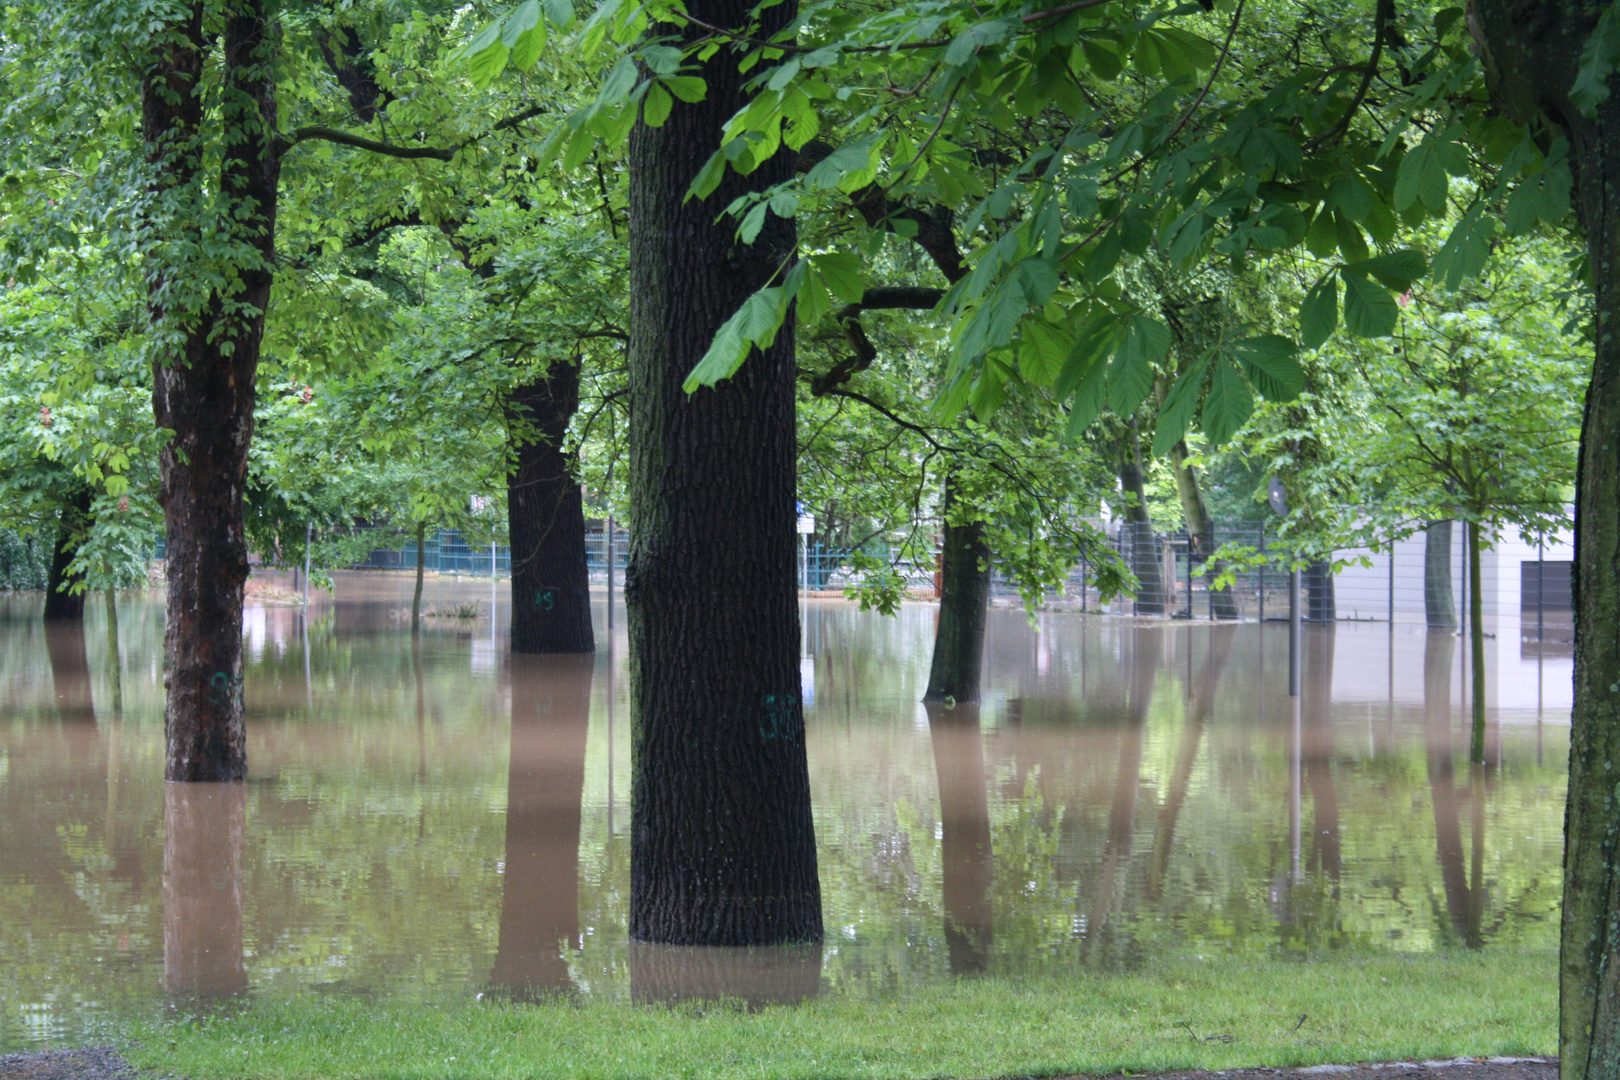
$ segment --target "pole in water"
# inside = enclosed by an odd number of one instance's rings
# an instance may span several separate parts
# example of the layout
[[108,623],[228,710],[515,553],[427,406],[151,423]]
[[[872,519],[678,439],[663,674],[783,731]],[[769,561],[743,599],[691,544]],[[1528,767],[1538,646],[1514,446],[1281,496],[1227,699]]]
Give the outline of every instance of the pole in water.
[[1289,582],[1289,697],[1298,698],[1301,691],[1301,632],[1302,622],[1301,599],[1301,572],[1298,568],[1291,570]]
[[303,591],[302,602],[307,616],[307,610],[309,599],[309,577],[311,565],[312,522],[306,521],[306,555],[304,563],[303,580]]

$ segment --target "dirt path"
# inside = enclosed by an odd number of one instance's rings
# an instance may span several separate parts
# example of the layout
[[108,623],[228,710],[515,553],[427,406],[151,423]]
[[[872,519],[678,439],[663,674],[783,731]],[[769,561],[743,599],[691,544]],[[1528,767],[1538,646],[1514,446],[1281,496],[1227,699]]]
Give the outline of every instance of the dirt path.
[[[1130,1080],[1321,1080],[1557,1080],[1558,1070],[1556,1060],[1532,1058],[1457,1059],[1449,1061],[1409,1062],[1351,1065],[1322,1065],[1293,1069],[1246,1069],[1217,1072],[1172,1072],[1160,1074],[1132,1074]],[[0,1056],[0,1080],[142,1080],[113,1046],[106,1046],[87,1049]],[[1125,1080],[1119,1076],[1108,1080]]]

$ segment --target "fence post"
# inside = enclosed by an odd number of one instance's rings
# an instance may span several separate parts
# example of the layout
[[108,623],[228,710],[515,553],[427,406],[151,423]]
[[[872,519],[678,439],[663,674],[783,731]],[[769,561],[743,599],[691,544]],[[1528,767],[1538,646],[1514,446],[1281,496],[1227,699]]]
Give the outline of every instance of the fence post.
[[1391,539],[1389,553],[1388,594],[1388,622],[1393,628],[1395,608],[1395,541]]
[[607,624],[610,640],[614,624],[613,602],[615,569],[614,564],[614,520],[610,513],[606,520],[605,539],[604,543],[606,555],[607,615]]
[[1266,551],[1265,523],[1261,522],[1259,532],[1259,552],[1262,558],[1258,568],[1258,581],[1257,596],[1258,602],[1257,621],[1261,623],[1265,622],[1264,605],[1266,582],[1266,565],[1264,559]]

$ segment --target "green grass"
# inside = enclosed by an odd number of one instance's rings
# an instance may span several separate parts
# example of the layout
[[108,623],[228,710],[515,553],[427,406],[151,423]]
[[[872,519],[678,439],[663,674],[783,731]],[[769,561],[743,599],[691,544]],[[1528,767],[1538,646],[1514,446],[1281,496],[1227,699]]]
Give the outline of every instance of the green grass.
[[136,1067],[192,1078],[498,1078],[557,1077],[918,1078],[1089,1074],[1475,1055],[1545,1055],[1555,1051],[1556,956],[1505,952],[1468,955],[1325,958],[1302,961],[1185,960],[1147,974],[1078,974],[1057,981],[965,980],[892,994],[856,992],[752,1012],[714,1004],[668,1007],[560,1000],[538,1005],[305,997],[254,1000],[226,1018],[135,1023],[123,1045]]

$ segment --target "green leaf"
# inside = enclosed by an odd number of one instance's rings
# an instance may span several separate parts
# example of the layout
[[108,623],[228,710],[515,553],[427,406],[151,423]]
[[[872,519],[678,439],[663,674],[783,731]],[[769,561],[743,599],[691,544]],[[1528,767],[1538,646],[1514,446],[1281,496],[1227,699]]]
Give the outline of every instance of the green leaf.
[[1106,279],[1116,266],[1123,252],[1123,229],[1117,224],[1102,235],[1091,252],[1087,255],[1083,270],[1083,277],[1089,284],[1096,285]]
[[834,297],[845,303],[860,303],[864,295],[865,285],[860,255],[850,252],[811,255],[809,260],[814,272],[821,278]]
[[1398,320],[1399,309],[1394,298],[1381,286],[1366,275],[1342,269],[1340,275],[1345,285],[1344,321],[1347,329],[1357,336],[1372,338],[1387,336],[1393,333]]
[[707,88],[704,80],[697,76],[672,76],[661,80],[662,84],[676,97],[687,103],[695,103],[704,100]]
[[1280,335],[1265,334],[1233,342],[1227,349],[1249,381],[1267,399],[1273,401],[1287,401],[1296,399],[1305,386],[1305,373],[1295,358],[1298,350],[1294,342]]
[[1606,3],[1596,25],[1588,37],[1582,51],[1575,80],[1569,93],[1570,99],[1584,117],[1590,120],[1597,119],[1597,106],[1610,96],[1611,77],[1620,63],[1620,14],[1613,3]]
[[1025,321],[1018,357],[1020,373],[1025,380],[1037,386],[1051,386],[1061,373],[1065,362],[1073,348],[1074,341],[1066,331],[1039,318]]
[[1428,263],[1422,252],[1415,249],[1407,248],[1376,257],[1349,264],[1344,269],[1369,273],[1390,289],[1404,291],[1427,271]]
[[558,29],[566,29],[574,17],[575,11],[571,0],[544,0],[544,8],[547,19]]
[[648,127],[657,128],[664,124],[672,111],[673,99],[667,90],[658,82],[654,82],[650,87],[643,105],[643,121]]
[[1156,373],[1155,364],[1163,361],[1171,343],[1170,331],[1162,323],[1145,316],[1133,317],[1108,369],[1107,384],[1107,404],[1117,416],[1129,417],[1146,398],[1152,387]]
[[800,280],[791,274],[783,285],[766,287],[757,291],[723,324],[707,351],[683,382],[683,390],[689,395],[702,386],[713,386],[736,373],[754,346],[763,349],[770,347],[785,318],[790,300],[796,295]]
[[1189,367],[1174,383],[1161,406],[1156,422],[1152,450],[1155,457],[1164,457],[1184,437],[1196,413],[1210,358],[1207,354]]
[[1400,162],[1394,193],[1395,210],[1404,211],[1418,203],[1434,214],[1444,211],[1448,186],[1448,177],[1439,136],[1431,133],[1415,148],[1407,152]]
[[831,189],[837,187],[844,174],[864,171],[870,167],[870,148],[874,137],[869,135],[855,139],[841,146],[811,168],[805,177],[805,183],[814,188]]
[[1120,328],[1120,322],[1110,313],[1105,311],[1089,316],[1076,335],[1074,343],[1053,388],[1055,397],[1060,401],[1068,398],[1092,371],[1103,366],[1103,360],[1111,350]]
[[507,15],[501,27],[501,41],[509,49],[513,49],[517,44],[519,37],[538,26],[541,19],[541,9],[539,0],[526,0]]
[[546,37],[545,25],[541,24],[520,36],[514,46],[508,59],[511,66],[515,69],[525,71],[531,69],[538,60],[544,48]]
[[[491,44],[472,53],[468,66],[468,77],[474,86],[481,89],[490,85],[506,66],[509,51],[505,45],[497,40]],[[493,25],[485,32],[492,35],[490,31],[497,31],[498,27]]]
[[1039,258],[1027,258],[1014,265],[1013,275],[1031,308],[1043,306],[1056,290],[1061,282],[1057,267],[1051,260]]
[[1247,421],[1253,411],[1253,401],[1247,386],[1232,365],[1217,359],[1201,415],[1201,428],[1208,439],[1215,445],[1223,444]]
[[1077,439],[1091,425],[1102,409],[1106,385],[1106,372],[1109,366],[1102,357],[1098,355],[1087,369],[1083,371],[1077,381],[1065,434],[1070,440]]
[[604,80],[598,95],[598,101],[605,103],[617,103],[626,100],[639,81],[639,70],[633,58],[628,55],[621,56]]
[[1338,324],[1337,276],[1329,273],[1316,283],[1307,293],[1301,305],[1299,316],[1300,333],[1304,346],[1309,349],[1317,349],[1331,337]]
[[694,198],[705,199],[717,189],[724,176],[726,167],[726,160],[723,148],[714,152],[692,181],[684,199],[688,200]]
[[1494,221],[1485,216],[1483,202],[1477,200],[1457,222],[1435,259],[1433,270],[1435,278],[1442,280],[1448,288],[1456,289],[1465,281],[1481,273],[1489,259],[1491,242],[1494,235]]

